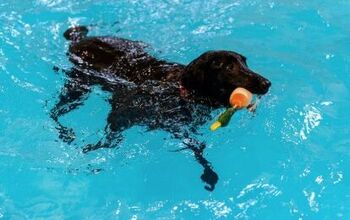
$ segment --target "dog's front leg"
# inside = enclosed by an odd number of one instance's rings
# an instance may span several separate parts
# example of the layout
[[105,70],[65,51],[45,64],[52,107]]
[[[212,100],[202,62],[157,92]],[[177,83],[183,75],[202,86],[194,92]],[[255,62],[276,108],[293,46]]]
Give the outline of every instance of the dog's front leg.
[[83,104],[83,102],[87,97],[90,91],[90,86],[82,80],[76,79],[69,79],[65,84],[59,96],[59,100],[51,110],[50,112],[50,116],[55,122],[57,126],[57,131],[58,129],[60,139],[64,141],[69,143],[73,141],[75,137],[73,130],[62,125],[59,121],[59,117],[60,117],[77,108]]
[[105,137],[103,138],[95,144],[89,144],[85,146],[82,150],[83,153],[88,153],[88,152],[97,150],[101,148],[116,148],[120,143],[123,139],[121,132],[116,132],[109,129],[111,128],[106,127],[105,132]]
[[[123,139],[122,132],[127,129],[133,126],[137,120],[137,114],[134,113],[135,108],[132,106],[130,106],[130,101],[123,95],[125,91],[120,90],[119,93],[121,94],[113,94],[112,98],[109,101],[112,107],[112,108],[108,115],[107,120],[107,124],[105,128],[105,134],[103,138],[95,144],[90,144],[86,145],[83,149],[83,153],[87,153],[101,148],[116,148],[120,143]],[[129,98],[133,96],[131,92],[125,94],[130,94]]]

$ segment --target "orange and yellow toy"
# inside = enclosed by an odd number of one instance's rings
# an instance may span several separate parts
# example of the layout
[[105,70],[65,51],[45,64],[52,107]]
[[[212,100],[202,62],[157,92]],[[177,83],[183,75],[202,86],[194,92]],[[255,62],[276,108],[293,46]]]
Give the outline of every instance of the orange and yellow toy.
[[229,122],[233,114],[238,110],[246,107],[251,103],[253,95],[251,92],[243,88],[239,87],[238,86],[231,94],[229,100],[229,102],[232,107],[229,108],[219,116],[219,118],[211,125],[210,130],[214,131],[221,127],[225,127]]

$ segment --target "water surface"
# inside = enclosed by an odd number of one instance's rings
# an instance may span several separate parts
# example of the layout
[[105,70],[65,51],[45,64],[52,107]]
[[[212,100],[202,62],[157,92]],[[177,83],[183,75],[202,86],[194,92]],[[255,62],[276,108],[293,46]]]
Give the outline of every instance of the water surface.
[[[350,1],[294,1],[226,0],[198,1],[178,0],[156,1],[149,0],[139,1],[128,0],[108,1],[30,0],[26,1],[2,0],[0,6],[0,218],[9,219],[222,219],[350,219],[350,191],[349,187],[350,145],[349,89],[350,79],[349,71],[350,57],[349,31]],[[249,67],[270,79],[274,85],[263,99],[255,116],[243,111],[236,115],[229,127],[212,134],[208,129],[210,122],[203,126],[197,138],[207,143],[206,155],[220,178],[215,190],[211,193],[205,190],[199,177],[202,170],[189,151],[170,152],[181,147],[181,142],[170,138],[170,134],[160,131],[147,132],[143,127],[135,127],[125,132],[125,140],[119,149],[99,150],[89,154],[81,154],[81,147],[102,137],[109,106],[106,101],[110,95],[96,87],[84,106],[62,118],[62,122],[76,131],[77,138],[71,145],[61,142],[49,113],[64,83],[65,75],[53,72],[53,65],[67,70],[71,66],[65,54],[69,44],[61,36],[68,27],[77,24],[90,25],[91,35],[113,35],[146,42],[151,46],[150,52],[160,58],[186,64],[205,51],[213,49],[234,50],[247,56]]]

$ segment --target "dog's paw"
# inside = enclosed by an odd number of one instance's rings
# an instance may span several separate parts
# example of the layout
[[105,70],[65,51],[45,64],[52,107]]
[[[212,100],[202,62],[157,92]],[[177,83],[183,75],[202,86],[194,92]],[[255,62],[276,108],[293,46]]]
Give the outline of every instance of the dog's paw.
[[110,146],[104,143],[104,144],[100,141],[96,144],[88,144],[83,147],[82,152],[84,153],[88,153],[88,152],[96,150],[102,148],[110,148]]
[[97,147],[93,144],[89,144],[85,146],[84,146],[82,150],[83,153],[87,153],[96,149],[98,149],[98,147]]
[[213,191],[214,190],[219,178],[216,172],[209,166],[207,166],[204,170],[203,174],[201,175],[201,179],[205,184],[204,188],[209,191]]
[[73,129],[69,128],[60,128],[59,133],[59,138],[65,142],[69,144],[74,141],[76,137],[74,132]]

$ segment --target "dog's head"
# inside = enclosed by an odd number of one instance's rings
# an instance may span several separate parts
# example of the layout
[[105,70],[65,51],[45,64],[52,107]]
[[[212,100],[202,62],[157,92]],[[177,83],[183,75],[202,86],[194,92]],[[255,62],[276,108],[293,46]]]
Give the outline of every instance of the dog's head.
[[243,87],[255,94],[262,95],[268,92],[271,82],[265,78],[249,69],[247,65],[245,57],[237,53],[229,51],[210,51],[203,54],[189,64],[186,68],[181,80],[184,87],[187,89],[191,90],[197,94],[202,96],[206,96],[223,104],[227,104],[231,93],[236,87]]

